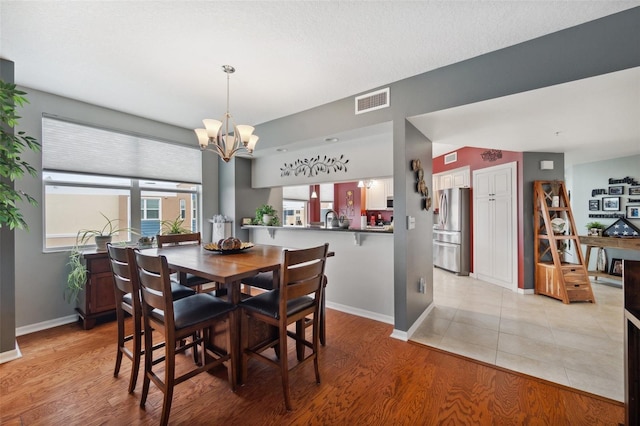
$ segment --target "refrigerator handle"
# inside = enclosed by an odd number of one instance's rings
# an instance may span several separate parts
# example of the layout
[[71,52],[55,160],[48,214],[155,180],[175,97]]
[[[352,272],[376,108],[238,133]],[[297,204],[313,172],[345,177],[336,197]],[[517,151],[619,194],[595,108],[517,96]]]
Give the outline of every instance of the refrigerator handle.
[[439,223],[441,227],[444,227],[448,220],[448,202],[447,198],[446,191],[442,191],[440,195],[440,206]]

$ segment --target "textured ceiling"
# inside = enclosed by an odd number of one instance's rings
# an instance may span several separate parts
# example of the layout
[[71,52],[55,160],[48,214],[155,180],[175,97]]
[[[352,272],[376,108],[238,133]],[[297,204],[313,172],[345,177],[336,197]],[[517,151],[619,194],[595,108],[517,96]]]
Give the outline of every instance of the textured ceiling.
[[637,6],[639,1],[307,1],[230,2],[204,1],[14,1],[0,0],[0,56],[15,62],[16,81],[21,85],[188,128],[201,127],[201,118],[220,118],[224,112],[226,76],[219,67],[224,64],[234,65],[237,71],[232,76],[230,109],[238,124],[257,124],[370,90],[382,85]]

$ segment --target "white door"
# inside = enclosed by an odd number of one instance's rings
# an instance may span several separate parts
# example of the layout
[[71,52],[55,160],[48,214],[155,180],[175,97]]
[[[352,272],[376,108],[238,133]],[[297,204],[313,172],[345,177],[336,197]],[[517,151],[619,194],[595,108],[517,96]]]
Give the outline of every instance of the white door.
[[516,162],[473,171],[474,179],[474,272],[477,278],[517,291],[517,249],[516,214],[517,206],[516,185],[517,181]]

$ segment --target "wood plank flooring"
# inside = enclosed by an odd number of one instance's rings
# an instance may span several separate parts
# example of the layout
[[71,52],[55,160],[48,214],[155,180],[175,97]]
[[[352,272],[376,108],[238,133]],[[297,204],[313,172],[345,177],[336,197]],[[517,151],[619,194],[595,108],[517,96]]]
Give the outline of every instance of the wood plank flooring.
[[[616,425],[624,423],[624,407],[620,403],[416,344],[399,341],[389,337],[393,327],[389,325],[327,309],[327,346],[320,351],[321,385],[315,383],[312,363],[291,373],[292,400],[295,411],[285,412],[279,372],[256,361],[249,363],[249,382],[233,393],[229,388],[224,369],[197,376],[177,386],[174,393],[170,424],[277,425],[561,425]],[[127,394],[127,387],[131,363],[124,359],[119,378],[113,378],[116,330],[115,322],[107,322],[85,332],[77,323],[19,337],[18,341],[23,358],[0,365],[0,425],[153,425],[159,423],[162,401],[162,393],[152,385],[145,409],[139,408],[142,372],[135,393]],[[180,356],[182,363],[192,362],[189,356]]]

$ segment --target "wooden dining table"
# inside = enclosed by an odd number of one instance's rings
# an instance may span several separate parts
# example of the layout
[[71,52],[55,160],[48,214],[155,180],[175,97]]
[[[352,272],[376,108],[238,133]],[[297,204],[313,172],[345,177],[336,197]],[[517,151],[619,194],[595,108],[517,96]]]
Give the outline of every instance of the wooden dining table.
[[[274,275],[274,283],[279,282],[280,270],[283,259],[283,253],[284,247],[268,245],[257,245],[242,251],[228,254],[206,250],[203,246],[190,244],[140,250],[147,255],[161,255],[166,257],[169,268],[181,273],[189,273],[206,278],[227,288],[228,300],[236,306],[241,300],[241,284],[243,279],[255,276],[258,273],[272,271]],[[241,364],[242,360],[240,332],[241,326],[241,315],[233,314],[230,326],[236,331],[236,338],[232,340],[233,350],[235,354],[236,376],[239,384],[241,380]],[[261,334],[265,335],[274,330],[262,330]]]
[[230,302],[237,305],[241,299],[241,283],[243,279],[251,277],[260,272],[273,271],[275,283],[279,282],[280,269],[283,259],[283,253],[284,247],[269,245],[255,245],[247,249],[228,254],[206,250],[202,245],[191,245],[170,246],[143,250],[143,254],[165,256],[169,267],[182,273],[189,273],[209,279],[227,288]]

